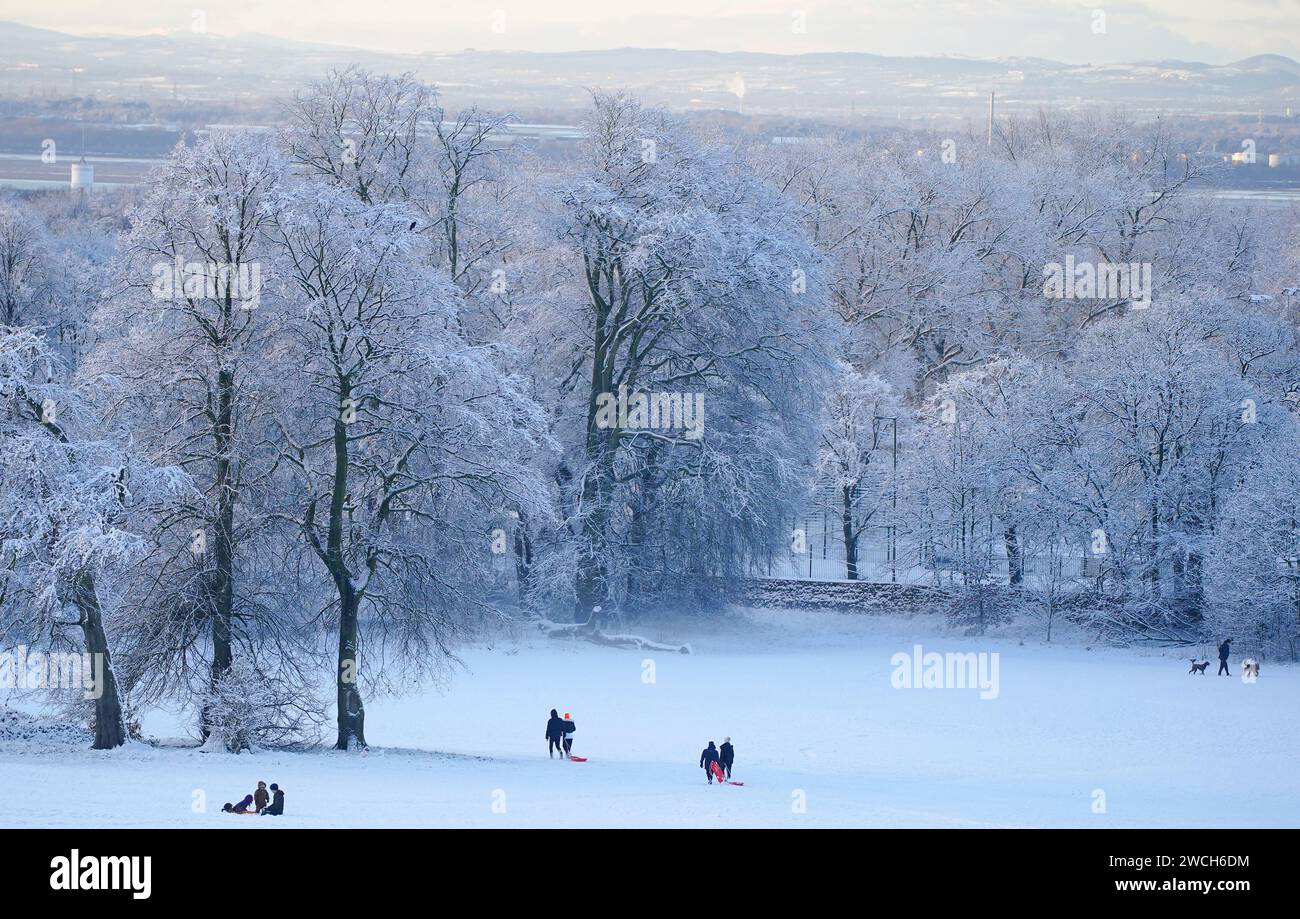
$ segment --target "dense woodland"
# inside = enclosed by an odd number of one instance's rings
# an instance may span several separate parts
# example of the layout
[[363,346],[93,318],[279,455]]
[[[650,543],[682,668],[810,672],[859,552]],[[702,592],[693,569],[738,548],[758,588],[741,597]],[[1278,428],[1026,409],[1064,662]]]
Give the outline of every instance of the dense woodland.
[[[166,699],[189,705],[202,738],[233,749],[297,742],[331,723],[342,750],[365,745],[364,699],[451,666],[457,644],[503,618],[580,623],[579,635],[666,611],[711,613],[730,579],[753,576],[790,547],[792,524],[815,487],[830,487],[853,578],[855,540],[886,519],[908,565],[946,560],[953,618],[976,629],[1010,616],[1071,617],[1111,640],[1176,642],[1229,633],[1263,653],[1295,658],[1300,638],[1300,352],[1296,339],[1296,215],[1284,209],[1247,209],[1194,192],[1197,170],[1159,123],[1124,123],[1111,114],[1002,121],[991,145],[982,137],[735,145],[621,92],[594,92],[580,143],[559,158],[492,141],[507,114],[443,111],[433,86],[354,69],[330,75],[286,104],[279,132],[215,133],[179,147],[143,188],[111,195],[47,194],[0,197],[0,630],[6,642],[108,654],[115,684],[93,710],[97,747],[123,743],[135,708]],[[1045,296],[1045,267],[1066,263],[1149,266],[1152,295]],[[608,421],[607,398],[617,392],[704,397],[701,430]],[[880,433],[884,418],[898,438],[897,472]]]

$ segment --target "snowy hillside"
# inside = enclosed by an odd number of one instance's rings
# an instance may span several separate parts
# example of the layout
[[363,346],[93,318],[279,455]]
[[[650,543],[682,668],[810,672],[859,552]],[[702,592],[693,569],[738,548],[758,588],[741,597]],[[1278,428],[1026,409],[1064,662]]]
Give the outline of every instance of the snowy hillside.
[[[1190,675],[1179,654],[1041,644],[1036,638],[971,638],[948,632],[934,619],[882,619],[822,613],[754,612],[746,622],[667,636],[692,641],[694,655],[652,654],[533,639],[470,649],[445,694],[431,690],[368,705],[369,754],[313,753],[202,754],[189,747],[132,745],[109,753],[16,740],[0,742],[0,784],[6,789],[5,826],[281,828],[302,827],[649,827],[1300,826],[1300,795],[1292,775],[1300,750],[1300,668],[1268,663],[1255,685],[1225,677]],[[996,698],[982,699],[978,689],[895,689],[890,658],[920,643],[926,652],[998,652]],[[223,815],[220,806],[251,791],[260,778],[286,789],[286,815],[281,819]],[[542,731],[550,707],[571,712],[578,727],[574,752],[591,758],[585,764],[548,760]],[[708,786],[696,764],[705,742],[726,736],[737,746],[736,786]],[[145,734],[180,737],[188,726],[163,711],[145,717]],[[206,796],[206,812],[193,812],[198,793]]]

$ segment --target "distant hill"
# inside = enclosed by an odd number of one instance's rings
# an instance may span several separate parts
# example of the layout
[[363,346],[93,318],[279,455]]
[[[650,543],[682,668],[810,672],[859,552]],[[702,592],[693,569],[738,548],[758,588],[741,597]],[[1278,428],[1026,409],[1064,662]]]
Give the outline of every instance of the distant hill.
[[766,54],[632,48],[557,53],[474,51],[399,54],[292,41],[259,34],[228,36],[182,32],[136,36],[76,36],[0,21],[0,95],[10,98],[40,95],[95,94],[98,98],[240,102],[282,97],[331,68],[354,63],[382,71],[412,71],[441,87],[451,106],[473,102],[496,108],[563,111],[584,105],[587,86],[629,87],[649,101],[684,110],[739,109],[742,101],[731,90],[743,84],[745,113],[836,116],[980,118],[990,91],[997,92],[1001,111],[1120,103],[1138,113],[1280,113],[1289,105],[1300,110],[1300,63],[1284,55],[1262,54],[1222,66],[1173,60],[1078,66],[1032,57],[986,60],[952,57],[894,57],[861,53]]

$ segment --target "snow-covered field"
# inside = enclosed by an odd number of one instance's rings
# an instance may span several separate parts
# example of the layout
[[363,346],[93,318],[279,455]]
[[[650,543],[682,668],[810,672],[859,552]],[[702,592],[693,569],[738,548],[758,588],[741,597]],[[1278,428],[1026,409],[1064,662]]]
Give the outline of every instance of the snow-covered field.
[[[216,827],[242,830],[297,827],[647,827],[1300,826],[1300,790],[1293,775],[1300,753],[1300,668],[1267,662],[1257,684],[1212,675],[1190,676],[1179,655],[1043,644],[1035,638],[967,638],[926,621],[771,612],[706,630],[683,628],[661,636],[692,641],[693,656],[635,652],[539,639],[468,649],[450,687],[368,705],[369,754],[279,753],[233,756],[138,744],[108,753],[0,742],[0,827]],[[892,656],[921,643],[925,651],[998,652],[998,695],[986,700],[974,689],[901,689],[891,686]],[[251,791],[259,778],[284,786],[288,813],[279,819],[222,815],[220,805]],[[696,764],[704,743],[730,735],[737,749],[736,786],[708,786]],[[542,729],[551,706],[573,713],[580,764],[548,759]],[[145,720],[146,734],[181,738],[185,727],[162,711]]]

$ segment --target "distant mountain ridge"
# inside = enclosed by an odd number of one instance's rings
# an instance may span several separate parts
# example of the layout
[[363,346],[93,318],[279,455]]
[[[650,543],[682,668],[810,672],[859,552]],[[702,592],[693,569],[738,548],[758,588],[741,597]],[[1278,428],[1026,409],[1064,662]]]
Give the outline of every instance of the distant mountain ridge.
[[749,113],[844,115],[977,117],[992,91],[1004,110],[1120,104],[1140,112],[1281,113],[1290,105],[1300,110],[1300,62],[1281,54],[1259,54],[1223,66],[1176,59],[1082,66],[1038,58],[895,57],[861,52],[816,52],[794,55],[760,52],[722,52],[630,47],[568,52],[468,50],[406,54],[303,42],[254,33],[231,36],[183,31],[142,35],[75,35],[0,21],[0,95],[7,96],[87,94],[126,99],[165,95],[183,99],[230,100],[282,97],[331,68],[353,63],[379,70],[412,71],[441,86],[451,105],[473,102],[494,107],[563,109],[583,105],[589,86],[626,86],[650,101],[681,109],[739,109],[742,101],[732,90],[744,86],[743,109]]

